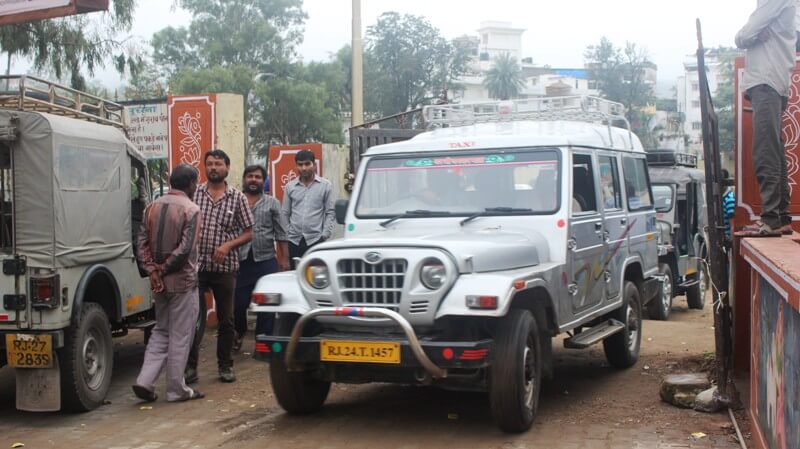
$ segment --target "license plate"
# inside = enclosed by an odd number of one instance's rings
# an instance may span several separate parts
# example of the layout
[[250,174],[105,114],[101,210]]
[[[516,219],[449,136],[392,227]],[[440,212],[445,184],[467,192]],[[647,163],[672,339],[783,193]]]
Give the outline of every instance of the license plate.
[[321,361],[340,362],[369,363],[390,364],[400,364],[400,343],[374,342],[331,340],[322,340],[320,343],[320,357]]
[[6,347],[7,359],[9,366],[19,368],[51,368],[53,364],[52,335],[6,334]]

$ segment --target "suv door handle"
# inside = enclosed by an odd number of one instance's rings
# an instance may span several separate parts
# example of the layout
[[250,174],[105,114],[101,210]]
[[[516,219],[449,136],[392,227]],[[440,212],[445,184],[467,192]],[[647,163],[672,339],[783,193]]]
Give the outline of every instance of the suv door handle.
[[602,230],[603,226],[603,223],[601,222],[596,222],[595,225],[595,230],[599,231]]
[[627,218],[621,218],[620,223],[622,225],[626,225],[627,223]]
[[575,237],[572,237],[567,240],[567,248],[570,250],[575,250],[577,247],[577,241]]

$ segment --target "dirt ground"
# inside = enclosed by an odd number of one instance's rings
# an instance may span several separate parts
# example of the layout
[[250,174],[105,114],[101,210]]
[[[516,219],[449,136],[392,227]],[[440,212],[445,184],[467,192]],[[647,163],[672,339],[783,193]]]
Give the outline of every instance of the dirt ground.
[[[322,412],[309,416],[287,416],[273,399],[266,365],[251,359],[252,340],[236,358],[237,384],[222,384],[216,379],[213,338],[205,339],[199,389],[208,395],[204,400],[175,404],[158,401],[150,407],[139,404],[130,389],[142,361],[144,349],[139,332],[117,341],[114,380],[108,404],[93,412],[82,414],[51,413],[37,414],[15,411],[13,373],[7,368],[0,369],[0,449],[20,442],[27,448],[98,448],[135,449],[236,447],[241,448],[316,448],[347,449],[388,447],[405,448],[497,448],[508,449],[534,447],[555,448],[739,448],[727,413],[707,414],[676,408],[660,401],[658,394],[659,383],[664,374],[708,369],[713,352],[713,318],[709,307],[702,311],[688,310],[683,297],[677,299],[670,322],[645,321],[641,360],[629,370],[617,371],[608,366],[599,345],[584,351],[564,350],[560,342],[554,342],[556,361],[555,380],[544,383],[537,421],[529,432],[518,435],[502,434],[492,423],[486,394],[442,391],[435,389],[378,384],[364,385],[335,385]],[[739,412],[738,421],[747,436],[745,417]],[[691,436],[700,431],[705,436]]]

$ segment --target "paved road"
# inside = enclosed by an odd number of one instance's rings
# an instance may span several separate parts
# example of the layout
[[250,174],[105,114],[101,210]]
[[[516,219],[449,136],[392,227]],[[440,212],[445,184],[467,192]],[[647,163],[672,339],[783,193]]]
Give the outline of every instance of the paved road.
[[[133,449],[234,447],[239,448],[310,448],[351,449],[385,447],[414,448],[513,448],[540,447],[559,449],[586,448],[737,448],[726,414],[712,415],[677,409],[658,401],[658,384],[664,373],[695,369],[708,361],[708,354],[714,350],[710,311],[688,311],[680,300],[670,322],[645,321],[642,359],[634,368],[617,372],[606,365],[600,346],[587,351],[569,351],[556,346],[557,366],[555,380],[544,384],[540,411],[532,431],[519,435],[504,435],[491,422],[486,395],[387,385],[335,385],[323,411],[315,415],[299,417],[285,415],[272,398],[265,364],[253,361],[246,352],[238,355],[235,363],[240,382],[230,385],[216,381],[213,338],[205,341],[199,388],[208,395],[204,400],[178,404],[159,402],[144,410],[129,390],[144,355],[139,333],[116,342],[115,377],[107,406],[88,414],[32,414],[14,410],[13,375],[8,368],[0,369],[0,449],[21,441],[27,448],[96,448]],[[691,432],[703,432],[707,436],[694,440]]]

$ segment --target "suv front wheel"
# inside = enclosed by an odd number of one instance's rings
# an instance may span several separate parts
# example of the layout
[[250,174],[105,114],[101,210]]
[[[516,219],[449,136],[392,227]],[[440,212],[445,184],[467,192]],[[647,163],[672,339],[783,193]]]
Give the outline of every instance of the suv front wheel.
[[[324,403],[328,395],[331,383],[315,378],[312,372],[306,371],[288,371],[284,356],[280,354],[273,357],[269,365],[269,369],[272,386],[276,399],[283,409],[292,414],[308,414],[318,411]],[[276,317],[273,334],[277,336],[289,336],[298,318],[296,315],[287,315],[283,314]]]
[[667,320],[671,312],[673,297],[673,283],[672,272],[669,265],[665,263],[661,263],[659,266],[659,272],[664,278],[657,300],[652,300],[648,305],[648,314],[650,318],[658,320]]
[[638,288],[632,281],[625,281],[624,290],[624,302],[622,307],[612,313],[609,317],[621,322],[626,326],[623,330],[603,340],[604,352],[609,363],[616,368],[627,368],[633,366],[638,359],[641,341],[642,317],[641,299]]
[[511,309],[508,315],[498,323],[494,346],[494,360],[490,369],[489,394],[492,415],[498,426],[506,432],[524,432],[530,428],[534,420],[538,406],[541,381],[541,349],[536,321],[530,311],[521,309]]

